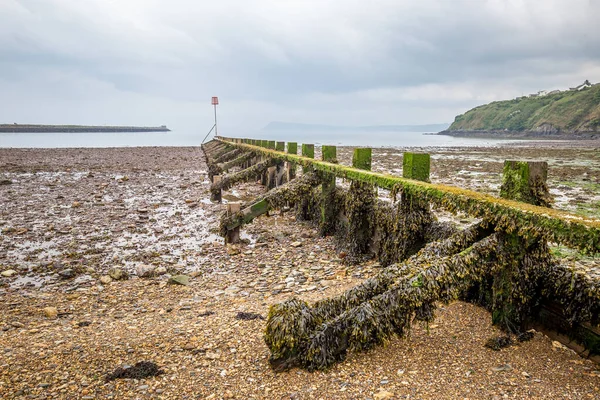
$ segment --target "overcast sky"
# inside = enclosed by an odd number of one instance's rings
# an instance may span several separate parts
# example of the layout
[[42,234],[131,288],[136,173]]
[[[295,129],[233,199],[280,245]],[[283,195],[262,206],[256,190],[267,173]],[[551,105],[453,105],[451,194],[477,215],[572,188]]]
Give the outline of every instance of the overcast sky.
[[0,0],[0,122],[166,125],[180,129],[204,129],[212,124],[211,96],[218,96],[221,130],[241,127],[260,128],[272,120],[344,125],[407,124],[451,122],[455,116],[476,105],[548,89],[573,87],[585,80],[600,82],[600,0],[411,0],[33,0]]

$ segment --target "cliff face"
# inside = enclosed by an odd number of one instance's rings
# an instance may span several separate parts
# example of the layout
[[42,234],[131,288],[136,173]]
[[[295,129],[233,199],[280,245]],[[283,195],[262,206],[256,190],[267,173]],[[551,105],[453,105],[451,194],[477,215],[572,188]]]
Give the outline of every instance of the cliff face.
[[587,137],[600,135],[600,84],[583,87],[579,87],[568,91],[552,92],[548,94],[532,95],[511,100],[494,102],[474,108],[461,115],[457,116],[455,120],[444,134],[465,135],[486,134],[524,136],[576,136]]

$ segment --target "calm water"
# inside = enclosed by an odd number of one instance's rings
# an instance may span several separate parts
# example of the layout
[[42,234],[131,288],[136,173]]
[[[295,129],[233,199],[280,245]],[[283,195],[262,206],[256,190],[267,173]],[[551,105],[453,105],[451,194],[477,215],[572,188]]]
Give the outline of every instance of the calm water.
[[[457,138],[446,136],[428,135],[418,132],[334,132],[266,131],[239,132],[220,132],[220,134],[233,137],[240,137],[322,144],[378,147],[391,146],[421,147],[428,146],[492,146],[516,141],[510,140],[467,138]],[[198,146],[206,134],[206,132],[176,131],[170,132],[138,133],[0,133],[0,148],[56,148],[79,147],[123,147],[146,146]]]

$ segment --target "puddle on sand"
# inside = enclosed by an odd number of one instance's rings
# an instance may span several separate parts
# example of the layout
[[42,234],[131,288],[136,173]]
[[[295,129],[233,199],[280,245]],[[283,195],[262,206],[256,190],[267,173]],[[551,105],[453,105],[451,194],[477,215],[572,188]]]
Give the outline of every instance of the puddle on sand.
[[51,276],[22,276],[24,277],[19,277],[10,282],[10,289],[17,289],[29,287],[32,288],[39,288],[43,285],[51,280]]

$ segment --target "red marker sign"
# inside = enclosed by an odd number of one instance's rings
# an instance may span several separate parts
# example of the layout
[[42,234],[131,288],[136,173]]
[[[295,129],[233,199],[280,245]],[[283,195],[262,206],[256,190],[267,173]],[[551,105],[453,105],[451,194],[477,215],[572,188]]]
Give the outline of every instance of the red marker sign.
[[212,97],[212,100],[211,104],[214,105],[218,105],[219,103],[218,97]]

